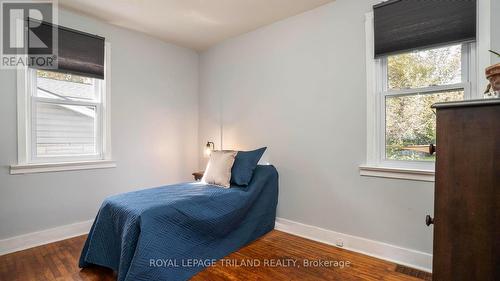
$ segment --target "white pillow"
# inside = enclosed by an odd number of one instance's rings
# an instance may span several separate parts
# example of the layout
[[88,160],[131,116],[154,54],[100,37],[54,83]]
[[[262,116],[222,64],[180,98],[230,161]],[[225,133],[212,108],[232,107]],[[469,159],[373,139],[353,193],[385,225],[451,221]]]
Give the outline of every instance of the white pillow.
[[210,158],[205,170],[202,180],[203,183],[217,185],[226,188],[230,188],[231,170],[236,157],[237,151],[213,151],[210,156]]

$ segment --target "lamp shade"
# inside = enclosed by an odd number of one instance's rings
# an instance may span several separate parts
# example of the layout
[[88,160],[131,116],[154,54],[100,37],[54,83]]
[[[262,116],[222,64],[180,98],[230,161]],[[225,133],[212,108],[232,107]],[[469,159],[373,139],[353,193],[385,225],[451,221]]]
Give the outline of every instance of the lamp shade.
[[215,146],[213,142],[208,141],[205,147],[205,151],[204,153],[205,157],[207,157],[208,158],[213,150],[214,150]]

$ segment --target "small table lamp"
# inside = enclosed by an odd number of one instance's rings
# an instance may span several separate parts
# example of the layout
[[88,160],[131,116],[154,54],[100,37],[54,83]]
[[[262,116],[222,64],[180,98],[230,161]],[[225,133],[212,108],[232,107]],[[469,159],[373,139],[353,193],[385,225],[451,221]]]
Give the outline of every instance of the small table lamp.
[[205,157],[209,157],[211,153],[215,148],[214,143],[209,141],[208,141],[206,145],[205,153]]

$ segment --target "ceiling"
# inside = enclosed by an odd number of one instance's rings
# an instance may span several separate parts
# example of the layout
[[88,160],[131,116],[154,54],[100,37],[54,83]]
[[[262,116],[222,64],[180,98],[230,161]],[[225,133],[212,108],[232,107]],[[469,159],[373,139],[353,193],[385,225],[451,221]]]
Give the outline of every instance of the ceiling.
[[59,0],[59,5],[64,8],[82,13],[99,19],[111,24],[142,32],[168,42],[194,49],[199,51],[204,50],[228,38],[254,30],[260,27],[334,1],[335,0]]

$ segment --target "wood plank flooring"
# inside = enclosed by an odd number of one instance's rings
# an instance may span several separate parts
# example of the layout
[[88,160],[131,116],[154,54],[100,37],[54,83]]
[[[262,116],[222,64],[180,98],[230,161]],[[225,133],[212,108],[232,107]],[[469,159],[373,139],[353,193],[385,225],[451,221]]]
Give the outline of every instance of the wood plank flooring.
[[[420,272],[421,279],[409,276],[396,271],[397,264],[374,258],[274,230],[258,240],[221,260],[216,265],[206,269],[191,279],[195,281],[250,280],[344,280],[385,280],[389,281],[406,280],[413,281],[430,280],[430,274]],[[80,270],[77,265],[80,253],[86,236],[81,236],[6,255],[0,256],[0,281],[53,281],[72,281],[101,281],[116,280],[116,275],[110,270],[100,267],[96,267]],[[304,262],[316,263],[317,266],[304,267]],[[321,266],[317,263],[321,261],[331,264]],[[344,268],[334,262],[344,262]],[[289,266],[276,266],[278,262]],[[245,264],[252,262],[256,267]]]

